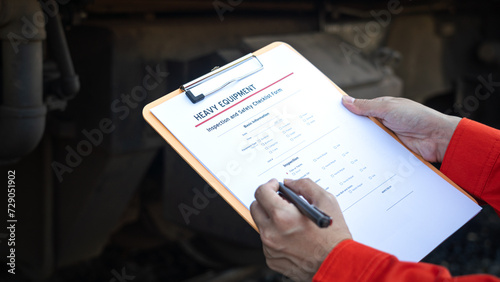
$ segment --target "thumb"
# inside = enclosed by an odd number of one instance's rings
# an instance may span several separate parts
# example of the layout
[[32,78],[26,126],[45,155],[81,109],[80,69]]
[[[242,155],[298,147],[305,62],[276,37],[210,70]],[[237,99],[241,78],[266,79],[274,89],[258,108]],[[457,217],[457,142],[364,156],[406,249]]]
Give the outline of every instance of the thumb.
[[307,178],[307,179],[292,180],[288,179],[284,179],[284,184],[296,193],[303,196],[309,203],[317,207],[326,213],[334,218],[334,222],[344,222],[343,215],[337,200],[334,195],[328,192],[313,181]]
[[346,95],[342,97],[342,102],[345,107],[350,111],[355,114],[365,116],[369,116],[383,119],[386,113],[386,99],[383,97],[372,99],[356,99],[352,97]]

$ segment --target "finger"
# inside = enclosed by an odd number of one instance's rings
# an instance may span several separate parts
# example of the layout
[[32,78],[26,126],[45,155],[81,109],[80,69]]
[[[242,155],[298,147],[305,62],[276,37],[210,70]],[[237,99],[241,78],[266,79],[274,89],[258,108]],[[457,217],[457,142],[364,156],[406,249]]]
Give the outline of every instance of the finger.
[[297,180],[285,179],[284,181],[285,185],[298,194],[303,196],[308,202],[319,207],[319,205],[326,196],[327,198],[329,193],[310,179],[301,179]]
[[264,227],[269,225],[270,220],[269,216],[264,209],[260,206],[259,202],[255,201],[251,204],[250,209],[251,215],[260,231]]
[[271,179],[270,181],[262,185],[256,190],[255,194],[255,198],[257,202],[259,202],[261,208],[269,215],[271,210],[283,207],[286,203],[277,193],[279,186],[277,179]]
[[337,221],[341,218],[343,222],[343,215],[337,200],[335,196],[325,190],[310,179],[303,179],[295,180],[285,179],[285,182],[288,187],[305,198],[312,204],[320,209],[326,213]]
[[356,99],[352,97],[348,96],[343,96],[342,101],[343,105],[350,111],[358,115],[375,117],[383,120],[387,113],[387,105],[390,101],[392,97],[381,97],[373,99]]

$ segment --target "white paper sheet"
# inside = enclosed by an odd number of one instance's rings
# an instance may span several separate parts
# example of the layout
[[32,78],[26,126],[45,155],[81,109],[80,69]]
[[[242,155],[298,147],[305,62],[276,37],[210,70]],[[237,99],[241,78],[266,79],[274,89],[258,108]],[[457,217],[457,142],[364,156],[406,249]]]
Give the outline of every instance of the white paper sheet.
[[419,261],[450,235],[479,212],[480,207],[422,163],[381,128],[367,118],[354,115],[341,105],[341,95],[323,74],[301,56],[284,46],[279,46],[258,57],[264,66],[263,70],[215,94],[196,104],[192,104],[185,95],[179,95],[150,110],[184,146],[248,208],[254,199],[254,192],[258,186],[272,178],[310,178],[336,196],[354,239],[370,246],[395,255],[401,260]]

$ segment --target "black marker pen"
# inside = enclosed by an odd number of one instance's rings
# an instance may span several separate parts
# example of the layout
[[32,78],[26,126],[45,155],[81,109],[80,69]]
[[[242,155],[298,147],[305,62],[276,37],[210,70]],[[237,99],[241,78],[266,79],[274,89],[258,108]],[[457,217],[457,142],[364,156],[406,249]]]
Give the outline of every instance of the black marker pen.
[[322,228],[326,228],[332,224],[332,218],[313,205],[310,204],[299,196],[294,192],[290,189],[285,186],[282,182],[279,182],[279,188],[278,192],[286,199],[293,204],[299,209],[301,213],[311,219],[317,225]]

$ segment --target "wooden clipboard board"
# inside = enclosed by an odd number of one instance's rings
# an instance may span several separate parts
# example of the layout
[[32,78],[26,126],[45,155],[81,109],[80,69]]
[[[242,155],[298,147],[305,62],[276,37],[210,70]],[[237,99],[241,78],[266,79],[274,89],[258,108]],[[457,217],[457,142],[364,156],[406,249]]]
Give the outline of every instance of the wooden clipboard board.
[[[185,94],[180,88],[146,105],[143,110],[143,117],[173,148],[212,188],[258,232],[258,229],[248,209],[213,175],[197,160],[166,127],[152,114],[151,109],[178,95]],[[477,203],[477,201],[431,164],[418,155],[413,153],[417,158],[452,185],[467,196],[472,200]],[[282,42],[274,42],[254,52],[253,55],[258,56],[267,52],[279,46],[284,45],[300,55],[297,51],[287,44]],[[376,119],[371,117],[369,118],[399,142],[404,145],[395,134]],[[327,77],[325,75],[325,79],[331,82],[338,90],[343,95],[348,95]]]

